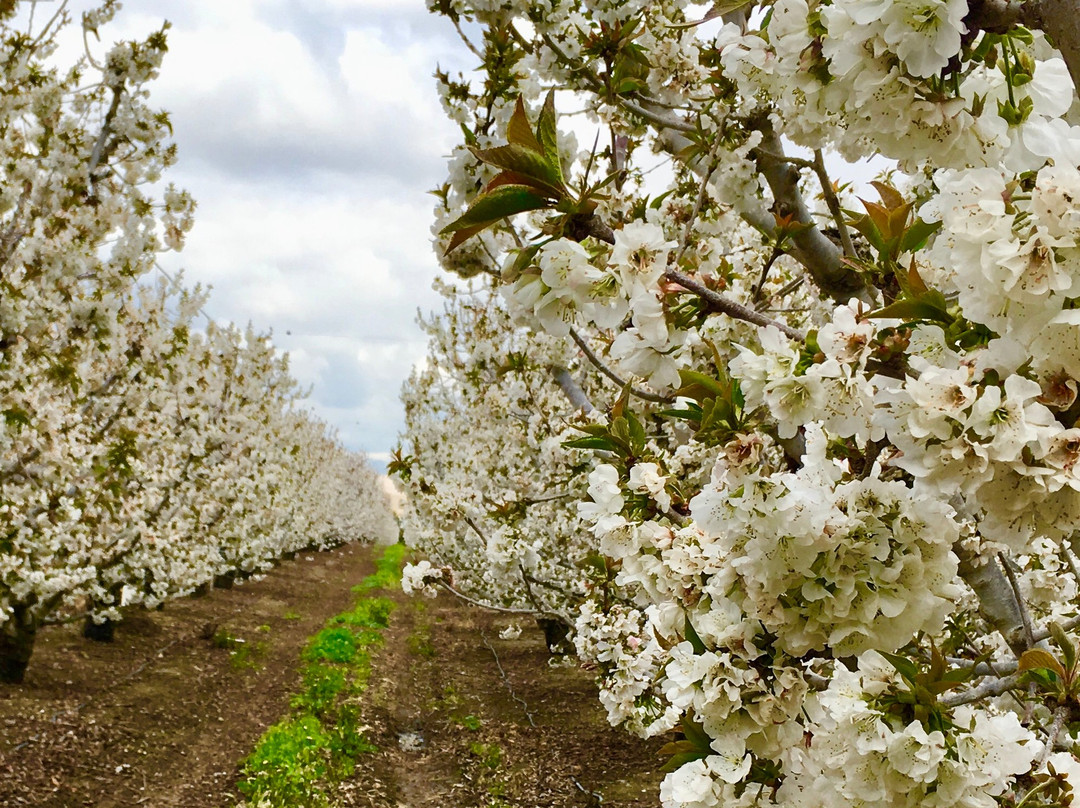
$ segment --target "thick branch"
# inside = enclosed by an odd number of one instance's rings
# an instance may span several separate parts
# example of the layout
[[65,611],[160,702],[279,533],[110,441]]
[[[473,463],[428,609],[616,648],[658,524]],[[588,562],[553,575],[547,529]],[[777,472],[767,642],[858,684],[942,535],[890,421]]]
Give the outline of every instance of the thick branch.
[[798,258],[805,265],[815,282],[821,289],[840,302],[845,302],[853,296],[859,297],[866,289],[862,278],[842,261],[842,251],[818,229],[799,189],[800,173],[784,156],[783,145],[778,134],[767,125],[762,128],[762,148],[754,152],[759,170],[768,182],[774,198],[774,213],[782,218],[790,217],[804,226],[792,235],[792,240],[798,249]]
[[1002,34],[1007,32],[1016,24],[1043,31],[1063,56],[1076,89],[1080,89],[1080,4],[1074,0],[989,0],[970,0],[968,13],[964,21],[969,31],[983,31]]
[[[97,180],[96,172],[103,159],[107,158],[107,148],[108,138],[111,133],[113,120],[118,112],[124,90],[123,83],[111,87],[113,94],[110,106],[105,116],[101,129],[97,138],[90,157],[88,167],[88,174],[91,184]],[[116,147],[114,142],[112,148]]]
[[961,560],[957,572],[978,596],[981,614],[1003,637],[1018,657],[1029,647],[1024,625],[1024,620],[1009,582],[996,561],[992,559],[978,565],[975,555],[956,544],[954,551]]
[[990,697],[1001,695],[1019,686],[1021,682],[1021,674],[1013,674],[1008,676],[997,678],[990,678],[982,682],[977,686],[968,690],[944,696],[938,699],[943,706],[951,707],[978,702]]
[[[1073,80],[1074,91],[1080,87],[1080,3],[1076,0],[1030,0],[1023,4],[1020,21],[1028,27],[1042,30],[1061,53]],[[998,3],[1009,8],[1015,4],[998,0]]]
[[554,365],[551,369],[557,384],[576,409],[589,413],[595,409],[585,393],[573,378],[567,369]]

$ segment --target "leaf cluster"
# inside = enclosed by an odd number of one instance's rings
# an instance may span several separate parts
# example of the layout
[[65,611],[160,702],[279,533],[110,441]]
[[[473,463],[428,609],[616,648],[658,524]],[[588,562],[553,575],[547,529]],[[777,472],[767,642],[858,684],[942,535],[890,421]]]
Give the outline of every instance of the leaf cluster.
[[501,170],[482,190],[464,214],[445,227],[440,234],[452,236],[447,248],[448,253],[468,239],[501,220],[517,213],[555,207],[569,202],[570,196],[565,184],[558,149],[553,90],[548,95],[539,115],[535,132],[530,125],[520,95],[506,131],[507,145],[485,150],[470,145],[471,152],[482,162]]
[[718,364],[716,378],[700,372],[687,369],[680,370],[681,387],[675,392],[678,397],[690,399],[684,407],[663,410],[661,415],[685,421],[695,430],[695,440],[710,445],[719,445],[727,442],[737,433],[744,431],[747,421],[744,398],[737,379],[733,378]]
[[905,726],[913,720],[919,721],[928,731],[940,731],[945,735],[952,726],[949,709],[938,700],[942,694],[962,686],[974,676],[974,667],[950,668],[945,658],[935,646],[931,646],[929,665],[923,667],[910,658],[896,654],[884,653],[883,655],[898,672],[902,681],[902,687],[894,687],[879,697],[879,704],[887,714],[897,716]]

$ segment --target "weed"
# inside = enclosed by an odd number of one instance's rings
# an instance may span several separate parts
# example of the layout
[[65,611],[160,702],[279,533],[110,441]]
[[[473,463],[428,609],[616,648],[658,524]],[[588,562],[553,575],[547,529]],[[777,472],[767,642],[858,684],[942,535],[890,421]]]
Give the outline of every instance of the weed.
[[[387,627],[394,602],[386,598],[361,598],[352,610],[330,619],[325,627],[310,638],[304,650],[303,690],[291,699],[293,714],[269,729],[243,764],[243,776],[237,786],[252,804],[277,808],[302,805],[311,808],[327,808],[333,784],[352,774],[359,756],[377,749],[362,733],[358,706],[348,700],[349,694],[363,692],[370,676],[370,658],[368,649],[382,642],[380,630]],[[376,565],[378,571],[353,590],[360,594],[381,587],[395,586],[400,577],[399,569],[406,548],[389,547]],[[221,628],[211,639],[216,646],[229,649],[235,665],[262,651],[265,643],[250,644]],[[286,612],[285,619],[300,619],[298,612]]]
[[230,664],[235,669],[240,669],[252,667],[256,664],[256,659],[260,657],[265,653],[267,646],[265,642],[250,643],[243,638],[234,634],[227,628],[222,627],[216,630],[210,640],[214,647],[228,650],[230,654]]
[[328,739],[319,720],[310,714],[294,718],[286,719],[268,730],[244,765],[245,778],[238,783],[239,790],[255,804],[283,805],[303,805],[319,808],[328,804],[326,793],[318,784],[328,775],[328,765],[323,750],[327,745]]
[[481,764],[488,768],[493,770],[498,768],[501,764],[502,760],[502,753],[498,744],[491,743],[473,742],[469,747],[471,753],[478,758]]
[[357,638],[351,629],[345,626],[325,628],[312,637],[304,651],[302,657],[305,661],[312,662],[320,661],[342,663],[350,663],[356,658],[358,647]]
[[235,669],[241,669],[255,667],[258,659],[264,655],[267,649],[267,645],[263,640],[255,643],[250,643],[240,640],[241,644],[234,648],[230,653],[230,664]]
[[417,656],[421,656],[429,659],[434,657],[436,652],[430,636],[430,630],[425,626],[418,626],[406,639],[407,647],[410,653]]
[[213,646],[217,648],[232,650],[246,641],[235,635],[226,627],[220,627],[212,635],[210,641]]
[[387,546],[381,558],[376,561],[376,572],[366,578],[359,584],[353,588],[353,593],[362,594],[377,589],[392,589],[396,587],[400,577],[400,569],[409,550],[403,543]]
[[287,620],[300,620],[301,616],[299,612],[289,609],[291,610],[287,610],[283,616]]
[[387,598],[368,598],[360,600],[352,610],[334,617],[329,622],[336,625],[346,625],[364,628],[381,629],[388,627],[389,623],[389,617],[396,605],[393,601]]
[[338,695],[346,686],[346,673],[342,668],[324,664],[315,663],[305,667],[303,671],[304,690],[291,699],[291,707],[320,716],[328,713],[335,703]]
[[470,714],[461,718],[455,719],[459,726],[470,731],[478,731],[481,727],[482,723],[480,719],[474,715]]

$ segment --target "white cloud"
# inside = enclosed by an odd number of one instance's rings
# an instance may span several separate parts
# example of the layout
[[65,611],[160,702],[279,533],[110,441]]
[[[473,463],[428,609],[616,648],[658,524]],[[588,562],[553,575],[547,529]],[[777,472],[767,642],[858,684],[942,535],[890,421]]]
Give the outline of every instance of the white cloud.
[[[169,272],[184,266],[186,281],[215,287],[206,309],[211,317],[273,330],[275,344],[290,352],[294,376],[313,389],[308,406],[336,427],[348,445],[381,455],[392,446],[402,425],[398,388],[425,352],[425,339],[413,322],[417,308],[430,309],[440,302],[429,286],[437,267],[430,244],[432,198],[425,193],[442,181],[443,157],[458,134],[441,113],[431,76],[437,64],[456,69],[470,65],[451,29],[413,0],[146,0],[128,5],[102,34],[105,40],[144,36],[170,18],[169,52],[151,95],[152,103],[170,111],[181,160],[167,178],[190,190],[200,204],[185,252],[162,258]],[[72,3],[75,15],[90,3]]]

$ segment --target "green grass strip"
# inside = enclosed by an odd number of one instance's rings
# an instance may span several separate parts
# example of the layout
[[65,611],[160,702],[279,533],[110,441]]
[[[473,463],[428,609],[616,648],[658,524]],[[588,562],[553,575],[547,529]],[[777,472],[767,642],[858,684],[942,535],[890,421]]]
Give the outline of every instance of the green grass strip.
[[251,804],[260,808],[287,808],[301,805],[310,808],[329,807],[333,786],[353,773],[358,756],[376,750],[359,729],[359,708],[351,698],[365,690],[371,673],[371,650],[382,643],[382,630],[388,627],[395,602],[385,597],[368,596],[372,591],[398,589],[402,564],[408,549],[403,545],[390,545],[376,562],[376,571],[351,590],[361,596],[351,610],[329,619],[325,627],[310,638],[301,656],[306,664],[302,670],[303,689],[291,699],[291,714],[267,730],[250,756],[242,764],[242,777],[237,786]]

